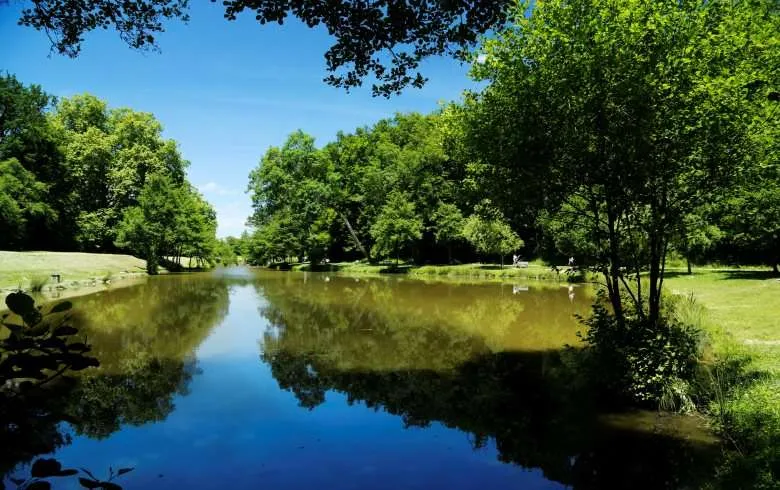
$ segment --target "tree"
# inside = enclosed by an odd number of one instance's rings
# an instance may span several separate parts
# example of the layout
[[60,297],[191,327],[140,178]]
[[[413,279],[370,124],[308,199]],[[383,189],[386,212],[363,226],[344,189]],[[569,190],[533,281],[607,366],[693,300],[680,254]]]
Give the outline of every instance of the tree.
[[184,173],[188,163],[181,156],[174,141],[162,139],[162,126],[152,114],[133,111],[125,108],[113,109],[104,101],[88,94],[61,99],[51,117],[51,123],[61,135],[64,157],[72,182],[79,182],[74,187],[72,208],[76,209],[78,229],[76,236],[79,246],[85,250],[111,250],[115,245],[115,229],[126,208],[135,205],[148,177],[153,174],[166,175],[174,185],[181,185],[185,179]]
[[736,195],[726,200],[723,210],[724,214],[721,224],[724,236],[723,240],[727,242],[734,248],[741,251],[740,256],[744,261],[763,263],[771,266],[775,274],[779,274],[778,265],[780,261],[780,185],[778,180],[770,181],[762,179],[740,189]]
[[722,231],[715,225],[710,223],[708,219],[711,214],[704,209],[700,209],[698,213],[689,213],[683,216],[682,224],[679,232],[679,236],[675,238],[673,244],[682,253],[686,260],[687,270],[687,274],[692,274],[692,260],[702,257],[704,253],[714,245],[723,235]]
[[401,249],[413,241],[421,238],[423,226],[422,220],[417,213],[409,195],[395,190],[390,196],[371,229],[371,234],[375,241],[373,253],[379,256],[388,256],[395,254],[397,266],[399,261]]
[[[330,162],[314,145],[314,139],[300,130],[290,135],[283,146],[270,148],[263,157],[259,166],[250,173],[249,191],[252,199],[254,212],[248,221],[255,227],[262,238],[277,257],[297,256],[302,259],[305,254],[315,263],[324,256],[331,241],[330,230],[335,219],[335,212],[332,208],[334,189],[337,185]],[[280,251],[278,245],[283,245],[285,249]]]
[[500,212],[488,204],[484,204],[477,208],[477,213],[468,217],[463,226],[462,234],[480,253],[489,254],[495,254],[500,256],[500,267],[503,268],[504,256],[523,247],[524,243],[504,220]]
[[138,205],[126,209],[117,230],[117,245],[127,247],[147,261],[147,273],[152,274],[157,274],[159,264],[167,244],[171,242],[172,235],[169,227],[175,222],[177,213],[176,190],[168,178],[160,176],[153,176],[142,190],[138,200]]
[[[424,76],[416,71],[423,58],[444,54],[465,55],[467,48],[474,45],[480,36],[505,21],[508,2],[488,0],[441,2],[434,0],[411,2],[335,0],[325,3],[314,0],[299,0],[282,4],[273,0],[229,0],[224,2],[226,19],[235,20],[244,10],[250,10],[260,24],[275,22],[281,25],[290,14],[311,27],[323,25],[336,41],[325,54],[327,68],[332,74],[324,79],[329,84],[349,89],[361,85],[364,79],[370,76],[374,78],[373,90],[375,94],[390,95],[409,85],[420,87],[426,82]],[[144,0],[129,2],[114,0],[87,2],[80,0],[29,0],[32,6],[24,9],[18,23],[45,32],[58,52],[72,57],[79,55],[84,34],[99,28],[114,28],[131,48],[156,48],[155,35],[164,30],[164,22],[175,19],[188,21],[188,0]]]
[[7,249],[16,249],[26,245],[30,228],[49,228],[58,215],[46,201],[48,186],[36,180],[34,175],[28,171],[15,159],[0,161],[0,248]]
[[[467,138],[482,162],[507,170],[512,180],[507,186],[527,187],[552,215],[575,213],[595,248],[597,269],[603,272],[608,296],[620,327],[625,326],[627,295],[631,312],[654,327],[659,323],[665,258],[671,238],[680,229],[684,215],[730,183],[755,151],[751,132],[756,102],[749,99],[746,87],[758,78],[777,86],[776,57],[772,42],[778,27],[778,16],[771,12],[771,2],[628,2],[618,5],[609,1],[555,2],[537,3],[528,13],[522,5],[515,13],[514,25],[484,43],[484,63],[475,64],[475,77],[491,82],[483,92],[469,95],[462,113],[468,127]],[[644,291],[641,278],[649,278],[649,290]]]
[[41,220],[28,222],[22,235],[18,237],[17,246],[23,248],[38,248],[57,249],[66,248],[71,245],[75,218],[71,207],[72,181],[58,145],[59,135],[49,122],[46,114],[55,100],[39,86],[23,84],[12,75],[1,75],[0,80],[0,161],[13,159],[39,183],[45,187],[46,191],[41,197],[45,197],[46,205],[56,216],[57,220]]
[[463,216],[460,210],[456,205],[449,203],[440,203],[432,217],[434,234],[436,241],[447,245],[448,259],[448,263],[452,263],[452,253],[451,246],[452,242],[462,236],[463,224]]

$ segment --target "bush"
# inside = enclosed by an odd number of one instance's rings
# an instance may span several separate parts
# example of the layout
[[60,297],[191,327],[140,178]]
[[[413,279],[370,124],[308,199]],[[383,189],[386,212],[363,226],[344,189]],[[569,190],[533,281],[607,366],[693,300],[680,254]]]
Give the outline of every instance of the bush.
[[780,392],[775,382],[770,380],[755,385],[743,391],[726,402],[725,413],[721,423],[721,431],[736,449],[726,454],[724,463],[718,470],[718,479],[722,488],[737,489],[777,489],[780,478]]
[[607,308],[604,293],[600,292],[594,303],[592,316],[584,321],[587,330],[582,337],[587,345],[585,352],[585,366],[590,378],[604,394],[616,399],[634,404],[687,410],[693,407],[689,394],[689,387],[695,376],[700,334],[697,329],[683,324],[669,315],[663,316],[658,326],[652,327],[642,318],[627,310],[625,325],[619,325],[615,317]]

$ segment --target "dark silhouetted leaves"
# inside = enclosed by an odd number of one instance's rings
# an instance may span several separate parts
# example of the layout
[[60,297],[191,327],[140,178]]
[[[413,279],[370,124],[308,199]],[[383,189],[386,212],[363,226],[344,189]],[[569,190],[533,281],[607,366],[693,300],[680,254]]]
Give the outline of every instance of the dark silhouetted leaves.
[[73,343],[68,345],[68,350],[75,352],[80,352],[82,353],[87,352],[91,350],[89,346],[84,343],[78,342],[77,343]]
[[83,472],[88,475],[91,479],[97,481],[97,479],[88,469],[84,468],[80,468],[82,472]]
[[117,475],[120,476],[129,472],[133,471],[134,468],[130,467],[132,468],[122,468],[118,470]]
[[31,471],[31,476],[38,478],[44,478],[52,476],[57,476],[62,469],[61,465],[56,459],[39,459],[34,462]]
[[32,310],[21,315],[23,320],[26,324],[30,326],[37,325],[42,319],[42,315],[37,309],[32,309]]
[[61,326],[57,328],[56,328],[53,333],[54,336],[62,336],[73,335],[79,332],[78,331],[75,327],[69,326]]
[[34,300],[29,296],[21,292],[15,292],[7,295],[5,302],[8,308],[13,312],[21,316],[35,311]]
[[67,311],[71,309],[72,307],[72,303],[68,301],[67,301],[56,304],[51,310],[51,313],[57,313]]
[[47,481],[39,480],[41,481],[36,481],[32,483],[26,487],[26,490],[47,490],[51,489],[51,484]]
[[29,336],[38,337],[44,335],[49,332],[50,328],[47,324],[43,323],[29,329],[26,333]]
[[96,480],[92,480],[85,478],[81,477],[79,478],[79,482],[83,488],[94,489],[101,488],[102,486],[100,482]]
[[99,362],[94,358],[86,357],[82,356],[70,357],[70,369],[77,371],[85,369],[89,367],[95,367],[99,366]]

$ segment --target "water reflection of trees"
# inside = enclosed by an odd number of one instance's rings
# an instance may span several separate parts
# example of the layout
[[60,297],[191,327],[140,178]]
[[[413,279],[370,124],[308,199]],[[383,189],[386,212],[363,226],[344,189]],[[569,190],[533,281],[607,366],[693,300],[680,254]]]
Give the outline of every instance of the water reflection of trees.
[[[434,308],[401,304],[408,299],[397,295],[392,284],[374,283],[362,292],[359,286],[330,282],[327,287],[301,288],[294,280],[264,283],[263,292],[268,302],[262,312],[277,329],[265,336],[261,355],[281,387],[294,393],[302,406],[312,409],[325,401],[325,393],[331,389],[345,394],[350,403],[359,402],[399,416],[407,426],[426,426],[434,421],[469,433],[476,448],[494,439],[501,460],[528,468],[541,468],[547,478],[581,488],[676,488],[699,477],[691,458],[704,460],[705,448],[664,434],[613,427],[602,422],[587,393],[578,392],[561,365],[561,351],[554,349],[502,350],[503,325],[514,325],[524,309],[513,310],[479,302],[479,292],[469,295],[453,292],[461,304],[451,307],[451,318],[436,313]],[[473,319],[470,328],[457,325],[465,315]]]
[[164,419],[174,410],[174,396],[187,393],[189,383],[197,370],[193,355],[196,348],[206,337],[211,329],[223,319],[228,309],[228,287],[224,282],[195,276],[163,278],[139,285],[74,299],[72,323],[92,346],[92,354],[101,362],[100,366],[76,374],[71,380],[55,384],[39,396],[26,402],[23,421],[2,420],[4,429],[11,424],[24,429],[12,431],[3,430],[0,453],[0,476],[20,463],[27,462],[39,454],[49,453],[70,442],[69,430],[64,432],[60,422],[68,422],[74,433],[95,438],[107,437],[124,425],[139,425]]

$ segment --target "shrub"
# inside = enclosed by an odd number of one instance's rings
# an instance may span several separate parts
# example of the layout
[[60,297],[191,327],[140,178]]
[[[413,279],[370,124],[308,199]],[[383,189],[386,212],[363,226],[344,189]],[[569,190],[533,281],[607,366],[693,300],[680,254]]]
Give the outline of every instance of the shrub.
[[687,410],[693,407],[688,394],[690,384],[694,377],[699,348],[699,330],[681,323],[670,315],[664,315],[656,327],[650,326],[644,319],[628,310],[624,326],[619,325],[615,317],[607,308],[604,293],[600,291],[594,303],[592,316],[584,321],[587,330],[582,337],[587,345],[585,352],[585,368],[591,379],[600,390],[611,397],[631,403]]
[[775,489],[780,478],[780,392],[776,383],[771,380],[756,384],[746,389],[726,402],[721,431],[736,449],[726,454],[725,460],[718,470],[718,479],[722,488],[737,489]]

